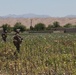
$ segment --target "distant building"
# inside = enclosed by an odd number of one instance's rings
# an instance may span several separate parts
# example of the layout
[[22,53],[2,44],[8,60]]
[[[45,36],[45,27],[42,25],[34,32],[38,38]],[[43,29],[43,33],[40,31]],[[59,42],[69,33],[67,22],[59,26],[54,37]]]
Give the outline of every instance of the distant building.
[[52,31],[55,32],[59,32],[70,33],[76,33],[76,28],[52,28]]

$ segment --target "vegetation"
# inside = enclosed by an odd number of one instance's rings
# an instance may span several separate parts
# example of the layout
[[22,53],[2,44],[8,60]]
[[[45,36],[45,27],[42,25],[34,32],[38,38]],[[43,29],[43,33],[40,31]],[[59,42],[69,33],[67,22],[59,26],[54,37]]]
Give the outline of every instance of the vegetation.
[[4,31],[12,32],[10,31],[12,31],[12,27],[9,27],[11,26],[7,24],[3,24],[2,27]]
[[55,21],[53,24],[53,28],[56,28],[61,27],[59,23],[60,22]]
[[0,45],[0,75],[2,72],[2,74],[4,73],[6,75],[76,75],[76,34],[57,34],[53,33],[55,34],[25,34],[27,35],[22,34],[22,36],[24,39],[22,43],[21,48],[20,54],[13,55],[16,50],[12,42],[12,36],[14,35],[8,35],[8,36],[7,40],[6,45],[2,40],[0,35],[0,42],[1,40]]
[[[16,31],[16,29],[20,29],[21,32],[27,31],[31,30],[29,31],[38,31],[51,30],[53,28],[62,28],[60,27],[65,28],[76,28],[76,25],[71,25],[73,24],[68,23],[63,26],[62,27],[58,21],[54,21],[53,24],[49,24],[46,28],[46,25],[42,23],[38,23],[34,26],[31,25],[29,28],[25,28],[27,27],[25,26],[19,22],[18,22],[13,26],[15,27],[12,27],[8,24],[3,24],[2,27],[3,29],[9,31],[7,32]],[[0,26],[0,28],[1,28],[1,27]]]
[[66,28],[72,28],[74,26],[72,24],[68,23],[67,24],[63,26]]
[[19,22],[18,22],[14,25],[13,30],[16,31],[16,29],[20,29],[21,32],[24,32],[26,29],[26,27]]
[[32,26],[30,26],[30,30],[34,30],[34,27]]
[[52,27],[53,29],[53,25],[48,25],[48,27],[46,27],[46,30],[51,30]]
[[46,29],[45,24],[41,23],[39,23],[34,26],[34,30],[40,31],[38,30],[45,30]]

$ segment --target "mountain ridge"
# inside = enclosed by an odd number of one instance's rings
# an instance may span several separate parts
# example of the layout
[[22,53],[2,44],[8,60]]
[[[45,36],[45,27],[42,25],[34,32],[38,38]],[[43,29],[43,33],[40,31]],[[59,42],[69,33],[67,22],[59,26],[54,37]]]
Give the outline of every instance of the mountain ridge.
[[64,16],[67,18],[76,18],[76,15],[66,15],[68,16]]
[[[9,14],[4,16],[0,16],[0,18],[48,18],[52,16],[48,15],[41,15],[30,13],[26,14],[23,14],[19,15],[13,14]],[[60,18],[76,18],[76,15],[67,15],[63,17],[57,17]]]
[[25,14],[19,15],[11,14],[4,16],[0,16],[2,18],[46,18],[51,16],[47,15],[40,15],[29,13],[30,14]]

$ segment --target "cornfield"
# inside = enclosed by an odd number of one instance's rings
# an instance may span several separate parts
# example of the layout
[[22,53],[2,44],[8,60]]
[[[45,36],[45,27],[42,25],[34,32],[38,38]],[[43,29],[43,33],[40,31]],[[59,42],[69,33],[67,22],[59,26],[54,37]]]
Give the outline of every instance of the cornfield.
[[[34,34],[32,33],[30,34],[21,34],[22,38],[23,36],[23,41],[21,45],[20,52],[21,53],[17,53],[15,46],[13,44],[12,39],[13,35],[8,35],[7,40],[7,41],[5,44],[2,40],[0,35],[0,75],[76,75],[76,34],[74,33],[54,33],[48,34],[50,33],[46,34],[47,33],[40,34],[42,33],[38,34]],[[16,51],[16,54],[13,53]]]

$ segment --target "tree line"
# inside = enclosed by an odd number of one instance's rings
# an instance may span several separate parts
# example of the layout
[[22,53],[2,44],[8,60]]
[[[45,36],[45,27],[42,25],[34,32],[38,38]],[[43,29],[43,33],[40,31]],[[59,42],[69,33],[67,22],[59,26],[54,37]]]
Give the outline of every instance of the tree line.
[[25,25],[24,25],[19,22],[18,22],[12,27],[8,24],[3,24],[0,28],[4,28],[2,29],[9,31],[7,32],[16,31],[16,29],[20,29],[21,32],[28,31],[38,31],[51,30],[53,28],[75,28],[76,26],[76,25],[71,25],[73,24],[68,23],[63,26],[61,26],[59,22],[55,21],[55,22],[52,23],[54,24],[51,24],[46,27],[46,25],[42,23],[38,23],[34,26],[31,25],[29,29],[27,29]]

